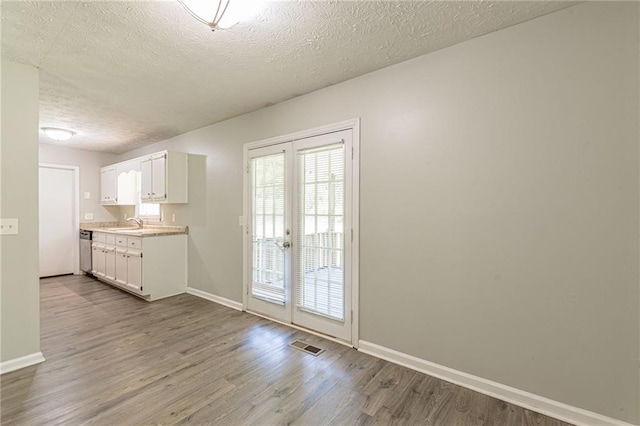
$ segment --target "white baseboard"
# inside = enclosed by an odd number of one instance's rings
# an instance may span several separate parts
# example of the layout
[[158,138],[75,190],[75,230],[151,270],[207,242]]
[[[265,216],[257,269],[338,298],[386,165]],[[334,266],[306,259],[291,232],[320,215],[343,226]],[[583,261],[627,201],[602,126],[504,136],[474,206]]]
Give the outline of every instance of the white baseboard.
[[253,311],[247,310],[246,313],[263,318],[276,323],[298,330],[320,337],[324,339],[332,341],[351,348],[355,348],[351,343],[334,337],[326,335],[311,329],[296,325],[297,324],[289,323],[285,322]]
[[496,382],[466,373],[369,342],[360,340],[358,350],[362,352],[458,385],[519,406],[554,418],[578,425],[592,426],[596,425],[633,426],[628,423],[566,404],[531,393]]
[[243,307],[242,303],[238,302],[209,293],[195,288],[187,287],[186,293],[220,304],[236,310],[242,311]]
[[21,357],[5,361],[0,363],[0,374],[3,374],[20,369],[40,363],[46,361],[41,351]]

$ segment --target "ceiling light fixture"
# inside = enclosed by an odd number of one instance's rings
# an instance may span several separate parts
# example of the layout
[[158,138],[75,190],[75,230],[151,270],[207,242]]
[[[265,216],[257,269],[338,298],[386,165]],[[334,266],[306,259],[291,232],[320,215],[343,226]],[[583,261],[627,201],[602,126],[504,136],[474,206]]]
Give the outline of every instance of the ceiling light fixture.
[[256,14],[262,7],[264,0],[177,0],[194,18],[210,27],[212,31],[230,28],[242,21]]
[[75,133],[75,132],[65,129],[49,127],[42,127],[41,129],[49,138],[60,141],[65,141],[70,139]]

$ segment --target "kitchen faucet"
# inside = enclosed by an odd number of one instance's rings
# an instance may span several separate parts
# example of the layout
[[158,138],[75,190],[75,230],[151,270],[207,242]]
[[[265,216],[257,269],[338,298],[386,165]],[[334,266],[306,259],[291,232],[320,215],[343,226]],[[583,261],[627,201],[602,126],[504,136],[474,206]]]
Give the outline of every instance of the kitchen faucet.
[[132,217],[125,220],[130,221],[135,221],[138,226],[138,228],[142,228],[143,226],[143,221],[141,218],[137,217]]

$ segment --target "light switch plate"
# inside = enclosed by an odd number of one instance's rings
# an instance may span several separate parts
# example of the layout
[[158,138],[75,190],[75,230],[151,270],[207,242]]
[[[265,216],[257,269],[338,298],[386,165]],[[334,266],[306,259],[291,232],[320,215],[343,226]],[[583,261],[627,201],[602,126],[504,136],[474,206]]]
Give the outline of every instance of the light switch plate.
[[238,226],[243,226],[244,224],[244,220],[243,216],[239,216],[238,219]]
[[86,221],[87,220],[93,220],[93,213],[85,213],[84,217]]
[[84,198],[86,199],[90,199],[90,192],[85,192],[84,194]]
[[0,219],[0,235],[17,235],[19,231],[19,222],[18,218],[10,218],[6,219],[2,218],[4,219]]

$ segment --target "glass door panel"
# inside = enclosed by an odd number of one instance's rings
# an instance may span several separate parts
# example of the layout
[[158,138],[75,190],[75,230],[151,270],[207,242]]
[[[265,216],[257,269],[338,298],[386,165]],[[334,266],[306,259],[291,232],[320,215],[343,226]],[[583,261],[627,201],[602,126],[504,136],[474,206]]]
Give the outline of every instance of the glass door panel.
[[293,147],[296,155],[295,170],[295,243],[293,247],[294,264],[293,283],[295,306],[293,310],[293,323],[351,342],[351,270],[350,266],[351,240],[350,214],[351,162],[347,152],[351,152],[351,131],[342,131],[295,141]]
[[297,296],[297,305],[300,309],[340,321],[344,320],[344,199],[344,143],[309,150],[302,150],[297,153],[299,184],[298,189],[297,236],[296,254],[297,266],[296,286]]
[[287,146],[262,148],[251,152],[249,163],[249,173],[250,185],[249,198],[250,212],[249,225],[251,260],[249,275],[250,281],[249,308],[258,312],[285,321],[290,321],[287,304],[290,278],[289,255],[287,248],[287,226],[289,221],[287,205],[288,199],[286,192],[287,176]]
[[253,296],[266,299],[277,303],[284,304],[285,298],[284,290],[285,268],[285,259],[284,252],[281,247],[284,242],[284,184],[285,162],[284,153],[280,153],[252,159],[253,179],[253,216],[252,231],[253,264],[252,273],[253,279],[252,292]]

